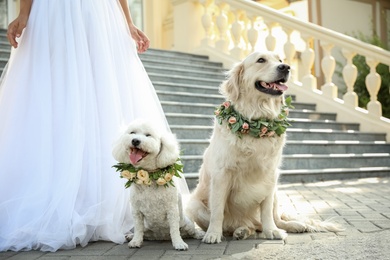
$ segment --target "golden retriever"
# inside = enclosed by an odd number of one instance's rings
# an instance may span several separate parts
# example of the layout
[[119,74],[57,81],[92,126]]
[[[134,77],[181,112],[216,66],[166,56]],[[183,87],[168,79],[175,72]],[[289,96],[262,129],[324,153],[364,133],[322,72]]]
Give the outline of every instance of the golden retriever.
[[[269,52],[256,52],[251,54],[228,73],[228,77],[221,85],[220,90],[227,100],[216,112],[217,117],[209,146],[205,151],[203,158],[203,163],[200,169],[199,183],[191,195],[186,209],[188,216],[207,232],[203,239],[204,243],[220,243],[224,234],[231,235],[236,239],[245,239],[257,231],[261,231],[264,238],[271,239],[283,239],[287,236],[286,232],[295,232],[331,230],[337,230],[336,226],[330,223],[313,221],[302,222],[286,218],[282,219],[278,212],[277,187],[283,147],[286,139],[285,129],[272,124],[280,119],[287,116],[283,94],[287,89],[286,83],[290,73],[290,66],[283,63],[276,54]],[[224,112],[223,118],[217,116]]]

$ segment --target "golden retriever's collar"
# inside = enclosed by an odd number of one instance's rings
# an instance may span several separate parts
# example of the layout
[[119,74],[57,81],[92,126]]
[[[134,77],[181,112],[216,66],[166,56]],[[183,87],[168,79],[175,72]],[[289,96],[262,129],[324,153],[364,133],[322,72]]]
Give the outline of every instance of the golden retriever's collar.
[[181,178],[180,173],[183,173],[183,165],[179,157],[176,162],[172,165],[166,167],[152,172],[151,171],[147,171],[141,168],[136,168],[131,164],[119,163],[111,167],[116,168],[116,171],[121,173],[119,178],[124,178],[128,180],[125,184],[125,188],[130,187],[132,183],[143,185],[150,186],[154,183],[158,186],[162,186],[169,187],[169,185],[174,186],[173,181],[173,176]]
[[277,119],[272,119],[262,118],[255,120],[249,120],[236,111],[230,101],[226,101],[215,109],[215,114],[219,124],[222,124],[223,121],[226,121],[229,129],[236,135],[241,138],[243,134],[248,134],[256,138],[271,137],[276,135],[280,136],[285,133],[287,127],[291,126],[287,119],[288,113],[288,108],[294,108],[291,104],[292,99],[289,97],[285,99],[285,103],[282,107],[281,111]]

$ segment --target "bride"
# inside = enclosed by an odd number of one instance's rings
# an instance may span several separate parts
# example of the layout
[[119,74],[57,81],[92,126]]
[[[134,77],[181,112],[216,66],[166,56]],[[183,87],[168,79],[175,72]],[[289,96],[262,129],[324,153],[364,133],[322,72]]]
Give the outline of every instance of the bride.
[[[125,125],[136,118],[149,118],[162,127],[169,128],[154,89],[137,54],[146,50],[150,41],[132,22],[126,0],[21,0],[20,15],[9,25],[8,38],[13,48],[9,62],[0,80],[0,251],[13,250],[32,250],[53,251],[73,248],[78,244],[85,246],[89,241],[106,240],[121,243],[132,226],[128,197],[128,190],[124,188],[124,182],[111,166],[116,163],[111,155],[112,145]],[[180,184],[182,193],[189,192],[183,177]]]

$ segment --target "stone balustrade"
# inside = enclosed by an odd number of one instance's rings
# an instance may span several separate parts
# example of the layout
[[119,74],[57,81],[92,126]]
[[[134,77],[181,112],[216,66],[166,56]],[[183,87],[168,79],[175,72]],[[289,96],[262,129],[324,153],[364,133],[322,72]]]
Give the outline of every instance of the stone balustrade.
[[[382,107],[377,98],[382,79],[376,71],[376,66],[380,63],[390,66],[390,52],[337,32],[304,21],[251,1],[243,0],[171,0],[175,10],[186,10],[185,14],[175,11],[174,19],[175,49],[181,51],[190,51],[202,54],[209,55],[212,60],[222,61],[227,69],[250,53],[257,50],[267,50],[277,52],[292,68],[292,75],[289,81],[289,91],[296,95],[298,99],[315,101],[320,110],[338,112],[338,120],[360,122],[362,131],[386,132],[390,142],[390,120],[382,116]],[[363,55],[370,70],[365,81],[370,98],[366,110],[358,107],[358,98],[353,88],[358,74],[357,68],[353,65],[352,60],[355,55]],[[346,87],[346,93],[342,96],[335,81],[336,57],[342,60],[342,79]],[[192,35],[183,39],[177,34],[176,29],[186,27],[188,22],[188,28],[201,27],[187,32]]]

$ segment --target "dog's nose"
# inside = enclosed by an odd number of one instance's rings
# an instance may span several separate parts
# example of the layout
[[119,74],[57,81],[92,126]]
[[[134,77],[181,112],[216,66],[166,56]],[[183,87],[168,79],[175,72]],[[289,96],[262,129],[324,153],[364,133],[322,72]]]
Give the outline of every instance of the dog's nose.
[[289,71],[290,70],[290,66],[286,64],[281,64],[277,67],[278,71],[283,72]]
[[133,139],[132,142],[133,146],[137,146],[142,142],[138,139]]

